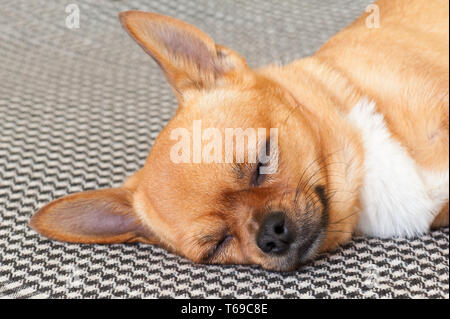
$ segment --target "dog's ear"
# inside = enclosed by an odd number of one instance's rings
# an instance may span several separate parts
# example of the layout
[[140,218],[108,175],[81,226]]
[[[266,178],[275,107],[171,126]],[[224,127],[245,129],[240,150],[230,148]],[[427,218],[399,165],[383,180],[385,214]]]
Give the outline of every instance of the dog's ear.
[[137,217],[132,206],[132,192],[124,188],[114,188],[101,190],[83,192],[65,196],[54,201],[41,208],[32,218],[30,222],[30,226],[43,235],[52,239],[69,242],[80,243],[99,243],[104,244],[109,243],[136,242],[155,243],[150,233]]
[[120,13],[119,17],[123,27],[143,48],[158,64],[162,69],[178,98],[182,99],[184,91],[190,89],[206,89],[216,85],[218,80],[231,72],[247,68],[246,61],[230,49],[216,44],[208,35],[191,25],[173,18],[157,14],[137,11],[127,11]]

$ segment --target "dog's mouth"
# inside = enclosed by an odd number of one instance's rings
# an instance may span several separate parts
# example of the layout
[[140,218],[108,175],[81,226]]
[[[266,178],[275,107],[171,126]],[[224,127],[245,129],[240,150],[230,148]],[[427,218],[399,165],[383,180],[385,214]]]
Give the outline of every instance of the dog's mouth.
[[298,253],[299,259],[297,267],[309,261],[315,257],[319,251],[322,243],[325,237],[325,228],[320,228],[322,229],[317,230],[313,236],[309,239],[307,240],[305,244],[301,245],[298,250]]
[[295,258],[291,261],[289,266],[289,260],[288,263],[288,268],[295,270],[307,263],[315,258],[320,250],[322,243],[325,238],[326,230],[326,226],[318,225],[311,233],[307,235],[309,237],[305,238],[299,239],[299,242],[296,246]]

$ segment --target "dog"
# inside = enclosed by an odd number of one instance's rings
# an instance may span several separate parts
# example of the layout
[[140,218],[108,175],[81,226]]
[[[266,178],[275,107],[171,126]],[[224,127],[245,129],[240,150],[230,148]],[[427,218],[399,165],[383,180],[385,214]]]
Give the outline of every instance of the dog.
[[[447,1],[397,0],[379,0],[373,5],[379,10],[379,26],[368,24],[372,13],[366,11],[356,21],[333,37],[312,56],[284,65],[271,65],[257,69],[250,69],[242,56],[231,49],[215,43],[207,34],[187,23],[159,14],[134,11],[120,13],[121,24],[129,34],[160,66],[178,101],[178,110],[155,141],[144,166],[118,188],[88,191],[62,197],[44,206],[32,217],[30,224],[37,232],[52,239],[68,242],[94,244],[142,242],[157,245],[198,263],[221,264],[255,264],[269,270],[292,271],[321,252],[330,251],[350,241],[354,234],[381,237],[413,237],[449,224],[449,10]],[[244,151],[255,153],[265,149],[268,160],[251,162],[249,154],[239,163],[235,153],[231,153],[231,162],[177,162],[170,159],[176,139],[173,132],[180,128],[195,136],[194,121],[223,133],[229,128],[277,128],[276,142],[272,143],[272,134],[260,143],[251,144],[248,134]],[[276,173],[262,174],[260,170],[273,162],[277,163]]]

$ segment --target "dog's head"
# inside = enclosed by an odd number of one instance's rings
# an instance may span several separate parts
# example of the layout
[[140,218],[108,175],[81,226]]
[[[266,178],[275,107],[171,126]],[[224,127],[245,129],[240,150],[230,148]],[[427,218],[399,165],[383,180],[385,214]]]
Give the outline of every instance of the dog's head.
[[[268,269],[292,270],[321,250],[327,249],[347,239],[355,226],[357,201],[355,191],[359,184],[359,151],[350,141],[356,138],[325,105],[308,105],[307,97],[315,98],[308,88],[304,88],[305,99],[301,102],[282,85],[270,77],[270,72],[261,72],[250,69],[243,58],[228,48],[215,44],[211,38],[195,27],[174,19],[156,14],[131,11],[120,14],[120,19],[125,29],[161,67],[179,102],[178,111],[156,140],[144,167],[120,188],[85,192],[66,196],[45,206],[32,217],[31,225],[42,234],[54,239],[72,242],[89,243],[145,242],[159,245],[197,262],[218,263],[258,264]],[[342,137],[336,136],[324,126],[333,122],[341,131]],[[316,114],[313,108],[321,108],[321,115]]]

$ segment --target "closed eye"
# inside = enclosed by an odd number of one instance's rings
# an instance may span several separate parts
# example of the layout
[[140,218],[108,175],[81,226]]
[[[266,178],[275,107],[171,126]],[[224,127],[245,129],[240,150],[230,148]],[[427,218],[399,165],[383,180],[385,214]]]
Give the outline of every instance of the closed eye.
[[202,258],[204,262],[211,262],[227,245],[232,239],[233,238],[232,235],[228,234],[218,241],[214,247],[206,253],[206,255]]
[[[261,162],[261,157],[259,157],[260,160],[258,161],[251,178],[251,185],[252,187],[256,187],[260,185],[266,180],[267,174],[264,174],[261,169],[264,165],[262,161]],[[269,137],[266,141],[265,145],[260,149],[259,154],[258,156],[264,156],[265,160],[263,161],[268,165],[267,159],[268,161],[271,155],[272,155],[271,148],[270,138]]]
[[265,174],[261,174],[261,168],[263,164],[260,162],[258,162],[251,178],[251,186],[255,187],[261,185],[264,181],[266,176]]
[[230,239],[231,241],[232,236],[229,234],[228,234],[222,238],[217,244],[215,248],[215,251],[221,250],[229,241]]

